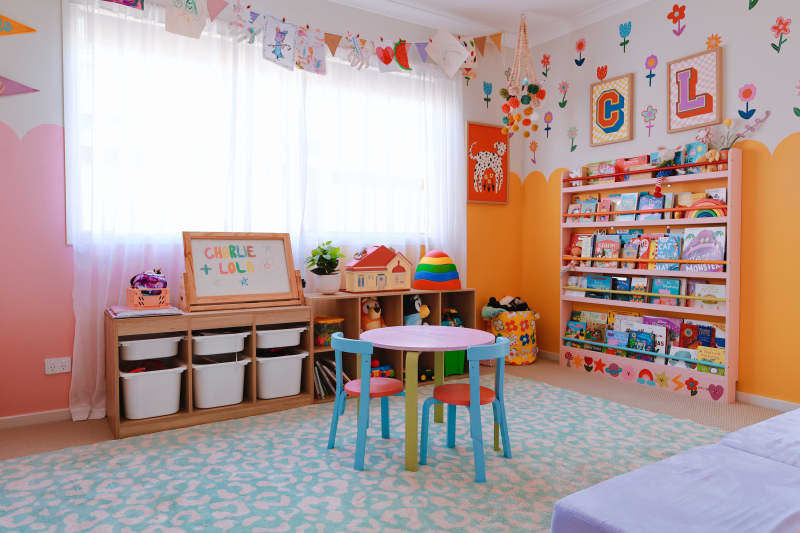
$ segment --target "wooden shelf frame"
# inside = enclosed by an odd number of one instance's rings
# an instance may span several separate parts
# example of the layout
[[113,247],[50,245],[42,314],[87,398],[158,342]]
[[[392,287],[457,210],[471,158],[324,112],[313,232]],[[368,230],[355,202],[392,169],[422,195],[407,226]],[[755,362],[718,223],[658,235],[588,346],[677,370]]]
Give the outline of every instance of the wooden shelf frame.
[[[742,151],[734,147],[728,152],[728,170],[664,177],[662,184],[665,191],[674,184],[678,190],[691,190],[692,185],[705,183],[702,188],[727,187],[727,216],[686,219],[677,219],[574,222],[561,222],[574,194],[628,192],[652,190],[656,182],[655,178],[642,178],[619,182],[572,186],[567,171],[562,176],[560,220],[561,233],[560,252],[562,257],[574,230],[612,228],[648,228],[653,230],[679,226],[726,226],[726,272],[692,272],[637,269],[588,267],[569,263],[561,258],[562,268],[560,286],[567,285],[566,279],[571,273],[596,274],[615,276],[633,276],[720,280],[725,284],[725,308],[720,310],[572,296],[560,289],[560,337],[564,334],[573,308],[592,310],[617,311],[634,310],[647,314],[690,318],[725,324],[726,360],[724,376],[623,357],[567,346],[560,344],[560,364],[566,367],[569,357],[581,356],[617,362],[620,367],[631,368],[648,376],[665,372],[669,375],[679,373],[682,377],[678,381],[690,378],[709,385],[714,392],[700,395],[706,399],[734,403],[738,379],[742,184]],[[689,389],[675,385],[668,390],[686,393]],[[618,376],[592,370],[612,379]]]

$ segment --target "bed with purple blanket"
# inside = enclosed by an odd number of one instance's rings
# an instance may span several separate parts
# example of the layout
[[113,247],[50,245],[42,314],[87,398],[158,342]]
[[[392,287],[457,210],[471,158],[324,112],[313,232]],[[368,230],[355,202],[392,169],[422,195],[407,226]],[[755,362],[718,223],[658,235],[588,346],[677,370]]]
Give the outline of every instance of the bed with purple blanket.
[[551,529],[553,533],[637,532],[726,533],[765,532],[800,533],[800,409],[778,416],[727,435],[717,444],[696,448],[609,480],[561,499],[555,505]]

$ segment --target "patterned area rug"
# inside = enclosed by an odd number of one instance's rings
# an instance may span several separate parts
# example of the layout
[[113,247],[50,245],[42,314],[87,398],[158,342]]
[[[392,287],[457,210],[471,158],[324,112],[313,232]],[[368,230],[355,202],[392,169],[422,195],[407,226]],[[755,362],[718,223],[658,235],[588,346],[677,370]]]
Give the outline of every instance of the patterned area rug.
[[[332,404],[317,406],[104,443],[0,462],[0,530],[27,531],[184,531],[213,530],[278,532],[377,531],[548,531],[554,502],[568,494],[684,450],[717,441],[725,432],[508,375],[505,387],[513,458],[507,460],[492,450],[491,407],[483,411],[488,483],[475,484],[466,409],[459,409],[456,449],[446,449],[444,425],[432,424],[429,463],[414,474],[403,469],[403,398],[392,398],[392,440],[379,438],[379,402],[374,401],[367,447],[366,472],[352,470],[355,435],[355,402],[350,402],[340,423],[336,450],[325,449]],[[433,389],[422,387],[420,403]]]

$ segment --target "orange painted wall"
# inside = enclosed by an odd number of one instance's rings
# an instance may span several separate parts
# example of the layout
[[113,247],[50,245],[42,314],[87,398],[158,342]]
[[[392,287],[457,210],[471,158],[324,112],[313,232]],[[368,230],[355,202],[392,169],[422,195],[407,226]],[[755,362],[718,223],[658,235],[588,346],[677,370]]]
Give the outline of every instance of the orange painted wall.
[[[800,165],[800,132],[784,138],[772,155],[763,143],[747,140],[736,145],[744,151],[742,228],[740,346],[739,391],[800,404],[800,347],[793,330],[800,305],[800,286],[797,279],[800,251],[794,218],[800,210],[797,202],[798,180],[796,176]],[[468,212],[468,277],[470,285],[477,288],[479,305],[483,305],[488,294],[517,294],[514,289],[542,314],[542,318],[537,324],[539,346],[543,350],[557,353],[559,344],[559,208],[560,176],[563,168],[551,173],[549,181],[539,172],[530,173],[521,187],[512,188],[510,202],[506,213],[489,212],[469,207]],[[498,221],[515,221],[521,232],[518,237],[515,229],[502,238],[519,239],[519,250],[500,244],[499,231],[489,232],[479,226],[492,218]],[[476,258],[475,250],[482,246],[491,257],[491,262],[485,257]],[[493,272],[503,264],[511,265],[501,278]],[[519,281],[512,280],[513,272],[520,272]]]

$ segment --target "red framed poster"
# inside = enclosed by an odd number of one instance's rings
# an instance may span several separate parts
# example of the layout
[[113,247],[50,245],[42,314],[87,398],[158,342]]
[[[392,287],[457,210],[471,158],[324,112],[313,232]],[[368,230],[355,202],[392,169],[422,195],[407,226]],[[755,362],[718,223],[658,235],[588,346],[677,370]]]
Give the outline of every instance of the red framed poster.
[[502,132],[502,126],[498,126],[472,122],[467,122],[467,201],[478,203],[493,203],[506,204],[508,200],[508,136]]

